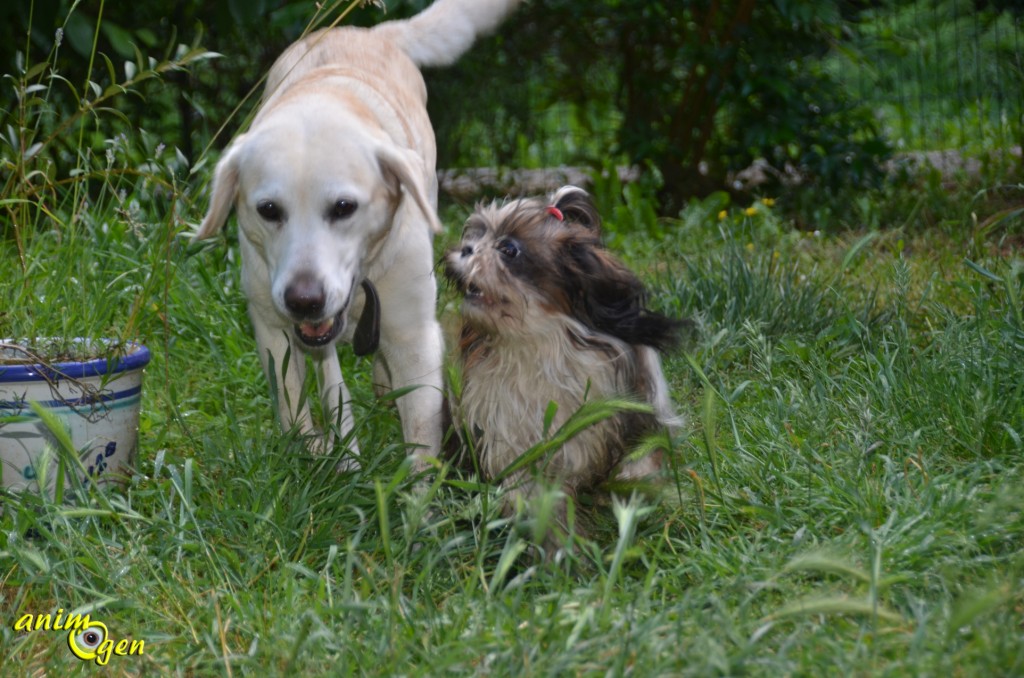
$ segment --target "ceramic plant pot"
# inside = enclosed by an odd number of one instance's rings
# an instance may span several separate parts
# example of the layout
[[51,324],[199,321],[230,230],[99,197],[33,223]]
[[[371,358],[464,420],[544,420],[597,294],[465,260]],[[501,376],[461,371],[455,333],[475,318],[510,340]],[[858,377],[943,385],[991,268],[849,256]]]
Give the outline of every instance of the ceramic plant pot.
[[[113,357],[46,363],[10,342],[0,342],[0,486],[10,490],[46,491],[51,497],[63,495],[64,488],[76,489],[122,481],[126,467],[134,461],[137,442],[143,371],[150,360],[150,351],[142,345],[128,344]],[[62,454],[56,451],[70,448],[79,457],[80,465]],[[88,349],[88,342],[74,342],[77,349]],[[59,443],[65,431],[70,440],[70,445]],[[58,478],[63,478],[63,486],[57,491]],[[31,403],[37,403],[43,414],[34,409]],[[64,430],[54,432],[55,425]]]

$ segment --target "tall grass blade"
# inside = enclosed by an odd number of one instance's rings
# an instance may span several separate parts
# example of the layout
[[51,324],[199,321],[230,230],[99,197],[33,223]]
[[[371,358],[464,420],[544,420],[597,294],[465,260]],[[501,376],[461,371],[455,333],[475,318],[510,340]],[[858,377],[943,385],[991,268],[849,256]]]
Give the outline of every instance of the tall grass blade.
[[855,599],[844,596],[812,597],[802,599],[783,607],[764,618],[764,622],[790,617],[821,614],[826,615],[834,614],[860,616],[871,618],[875,617],[896,624],[902,624],[904,620],[901,615],[882,606],[877,607],[873,601],[864,599]]

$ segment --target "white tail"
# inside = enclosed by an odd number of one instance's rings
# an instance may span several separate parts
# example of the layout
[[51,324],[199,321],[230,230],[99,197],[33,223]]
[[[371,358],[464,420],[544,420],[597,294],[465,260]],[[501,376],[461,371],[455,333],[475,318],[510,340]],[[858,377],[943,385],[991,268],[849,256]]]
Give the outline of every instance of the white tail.
[[438,0],[429,7],[410,19],[379,24],[374,30],[396,44],[419,66],[443,66],[451,64],[470,48],[477,38],[494,30],[504,18],[517,8],[522,0]]

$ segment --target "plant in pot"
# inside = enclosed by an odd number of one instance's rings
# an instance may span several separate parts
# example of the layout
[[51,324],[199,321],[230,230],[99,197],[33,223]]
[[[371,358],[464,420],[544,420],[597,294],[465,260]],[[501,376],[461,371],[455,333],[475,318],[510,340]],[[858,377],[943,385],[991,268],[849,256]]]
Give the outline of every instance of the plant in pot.
[[142,344],[78,339],[71,341],[51,340],[31,342],[0,341],[0,486],[10,491],[33,490],[61,498],[66,486],[76,491],[122,479],[127,468],[134,460],[137,443],[143,371],[150,360],[150,351]]

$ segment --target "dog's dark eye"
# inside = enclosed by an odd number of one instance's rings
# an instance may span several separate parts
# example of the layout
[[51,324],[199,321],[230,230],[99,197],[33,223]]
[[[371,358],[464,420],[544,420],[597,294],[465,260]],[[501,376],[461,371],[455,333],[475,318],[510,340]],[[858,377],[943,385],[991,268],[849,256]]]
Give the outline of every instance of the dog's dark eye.
[[354,201],[343,199],[338,199],[331,207],[328,215],[330,219],[335,221],[349,218],[358,209],[358,203]]
[[282,221],[283,213],[280,207],[274,202],[270,200],[263,200],[258,203],[256,208],[257,212],[265,221],[278,222]]
[[500,253],[505,257],[509,259],[513,259],[517,257],[521,254],[521,249],[519,245],[516,241],[509,239],[505,239],[498,243],[497,248]]

